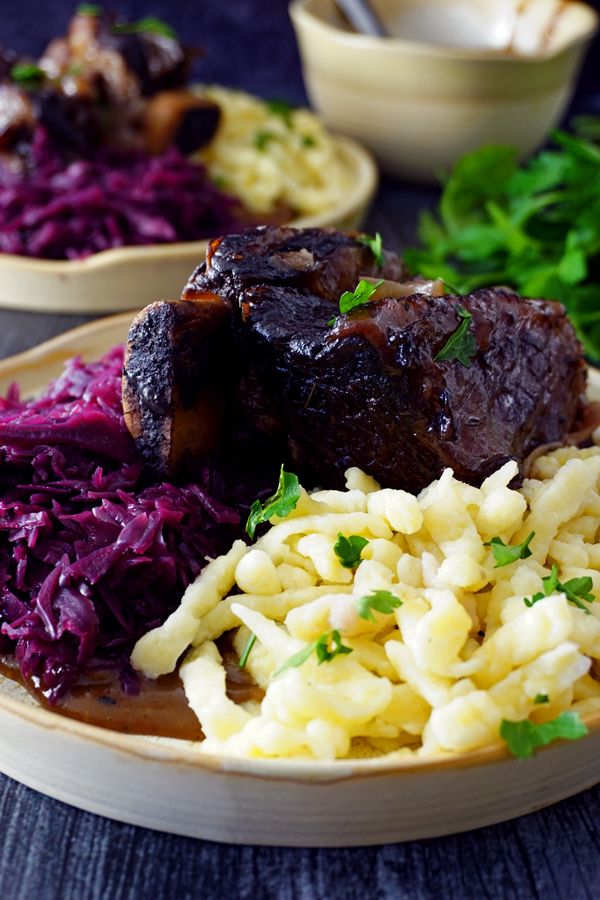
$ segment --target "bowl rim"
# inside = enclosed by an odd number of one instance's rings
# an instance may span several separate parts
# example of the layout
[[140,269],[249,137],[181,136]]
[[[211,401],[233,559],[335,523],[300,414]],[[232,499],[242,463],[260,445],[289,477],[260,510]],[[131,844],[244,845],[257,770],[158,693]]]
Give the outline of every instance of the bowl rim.
[[589,42],[600,28],[600,13],[593,7],[582,0],[570,0],[576,5],[585,9],[590,15],[590,25],[587,31],[573,38],[565,45],[553,51],[540,53],[530,56],[506,53],[505,51],[492,49],[487,50],[473,49],[396,37],[383,37],[347,32],[330,24],[307,7],[316,0],[292,0],[289,7],[289,15],[296,29],[309,28],[334,42],[352,49],[367,49],[395,56],[399,51],[409,54],[443,58],[457,61],[490,62],[506,66],[518,63],[532,65],[550,61],[570,52],[573,48]]
[[[109,267],[148,262],[157,262],[180,259],[202,257],[212,237],[202,240],[137,246],[133,245],[98,251],[83,259],[69,260],[54,260],[0,252],[0,268],[22,270],[55,276],[86,275]],[[352,215],[359,207],[370,205],[378,185],[379,175],[377,165],[371,151],[350,136],[329,132],[353,173],[352,189],[336,204],[319,213],[298,216],[282,225],[295,228],[314,227],[323,227],[325,223],[334,219],[342,221]]]

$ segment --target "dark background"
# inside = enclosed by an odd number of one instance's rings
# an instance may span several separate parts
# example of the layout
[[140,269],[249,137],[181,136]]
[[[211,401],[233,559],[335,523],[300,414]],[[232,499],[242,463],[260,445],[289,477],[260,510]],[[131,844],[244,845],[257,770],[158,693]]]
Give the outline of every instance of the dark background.
[[[433,840],[371,848],[312,850],[229,846],[152,832],[85,813],[40,795],[0,774],[0,900],[288,900],[514,900],[599,900],[600,888],[600,786],[532,815],[479,831]],[[306,100],[293,32],[287,14],[287,0],[179,0],[115,0],[107,5],[133,19],[154,15],[171,22],[185,42],[203,46],[205,53],[193,73],[200,80],[239,87],[267,97],[281,97],[298,104]],[[17,50],[38,57],[50,37],[62,33],[76,4],[57,0],[0,0],[0,42]],[[417,208],[433,196],[386,180],[366,227],[402,244],[413,240]],[[0,357],[13,353],[86,320],[82,317],[18,313],[0,310]],[[600,38],[588,57],[573,110],[600,112]]]

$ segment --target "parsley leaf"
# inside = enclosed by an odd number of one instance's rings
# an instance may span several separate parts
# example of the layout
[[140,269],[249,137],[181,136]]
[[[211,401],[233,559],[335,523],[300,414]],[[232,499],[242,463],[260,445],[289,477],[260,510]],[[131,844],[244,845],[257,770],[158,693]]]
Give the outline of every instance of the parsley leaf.
[[76,9],[76,14],[86,16],[98,16],[102,14],[105,8],[101,5],[84,3],[79,5]]
[[362,561],[361,554],[362,550],[369,542],[366,538],[356,535],[350,535],[348,539],[338,532],[338,540],[334,546],[334,551],[344,568],[351,569],[358,567]]
[[[361,280],[354,292],[345,291],[340,298],[339,305],[340,314],[344,314],[355,308],[368,302],[373,294],[384,282],[383,279],[374,284],[367,281]],[[326,324],[331,325],[335,324],[336,319],[335,317]]]
[[284,518],[295,508],[300,497],[300,488],[298,479],[296,475],[285,472],[282,464],[277,491],[262,504],[259,499],[253,502],[246,526],[246,531],[251,539],[253,539],[257,525],[268,520],[274,515]]
[[568,600],[589,615],[590,611],[582,601],[589,603],[595,601],[595,596],[590,593],[593,584],[592,580],[589,576],[585,576],[571,579],[563,584],[558,579],[558,570],[556,565],[553,565],[550,576],[543,578],[544,592],[539,592],[534,595],[531,600],[524,598],[524,602],[526,606],[531,607],[538,601],[555,593],[565,593]]
[[155,17],[147,17],[136,22],[122,23],[114,23],[111,27],[110,32],[116,34],[141,33],[153,33],[162,35],[176,40],[178,36],[177,32],[167,23],[160,19]]
[[[348,654],[352,652],[352,648],[343,645],[339,632],[334,629],[323,634],[313,642],[286,661],[274,674],[275,677],[286,669],[292,667],[297,667],[304,663],[315,650],[319,665],[325,662],[329,662],[338,655]],[[331,651],[329,648],[329,641],[331,637]]]
[[391,614],[394,609],[401,606],[402,602],[387,590],[377,590],[370,596],[355,600],[358,616],[368,621],[378,621],[372,610],[385,614]]
[[256,133],[254,141],[255,145],[260,151],[264,151],[268,143],[273,140],[277,140],[277,136],[267,131],[260,131]]
[[558,738],[573,740],[579,739],[587,734],[587,728],[576,712],[564,711],[554,720],[541,724],[536,724],[527,719],[516,722],[503,719],[500,728],[500,735],[506,742],[511,753],[515,756],[522,759],[530,757],[536,748],[547,744]]
[[289,102],[283,99],[272,99],[264,102],[270,112],[281,117],[284,121],[288,128],[292,128],[292,116],[294,108]]
[[522,543],[515,545],[506,545],[499,536],[494,536],[489,542],[484,542],[484,546],[491,546],[496,563],[495,568],[503,567],[520,559],[525,559],[533,555],[529,549],[529,544],[535,535],[535,532],[531,532],[529,536]]
[[381,233],[377,232],[375,238],[364,235],[357,238],[357,242],[367,246],[373,254],[375,262],[377,266],[383,266],[386,262],[383,252]]
[[241,656],[238,664],[239,668],[243,668],[246,666],[248,658],[253,647],[257,639],[256,634],[252,633],[249,638]]
[[12,68],[10,72],[11,79],[17,84],[24,89],[34,89],[40,86],[45,77],[45,73],[34,63],[16,63]]
[[435,213],[422,212],[419,225],[420,248],[405,249],[403,254],[412,275],[420,274],[427,278],[441,277],[466,293],[488,286],[502,284],[514,288],[523,296],[552,298],[564,304],[589,357],[600,360],[600,124],[599,116],[574,120],[575,136],[559,131],[553,133],[554,146],[519,166],[515,147],[496,145],[485,146],[458,161],[443,187],[442,197]]
[[538,705],[540,704],[544,704],[549,702],[549,698],[547,694],[537,694],[534,700],[534,704]]
[[464,320],[450,337],[440,352],[434,357],[434,361],[443,361],[457,359],[461,364],[467,368],[471,366],[471,359],[475,356],[476,350],[476,342],[474,336],[468,333],[473,316],[463,307],[459,305],[456,308],[456,314]]

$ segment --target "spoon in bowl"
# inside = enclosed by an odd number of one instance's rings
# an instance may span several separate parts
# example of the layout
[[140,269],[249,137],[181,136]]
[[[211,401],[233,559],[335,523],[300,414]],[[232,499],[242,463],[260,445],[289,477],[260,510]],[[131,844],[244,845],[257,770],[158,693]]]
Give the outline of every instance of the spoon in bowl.
[[359,33],[367,35],[383,37],[389,36],[388,32],[375,12],[370,4],[369,0],[335,0],[338,7],[346,17],[353,28]]

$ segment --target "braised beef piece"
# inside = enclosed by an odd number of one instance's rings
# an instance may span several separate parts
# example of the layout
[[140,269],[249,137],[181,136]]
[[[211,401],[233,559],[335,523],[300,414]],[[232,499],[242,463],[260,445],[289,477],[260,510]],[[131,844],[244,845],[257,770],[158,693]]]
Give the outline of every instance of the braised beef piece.
[[[482,290],[464,297],[415,295],[399,298],[380,298],[339,316],[338,302],[342,291],[354,289],[361,277],[402,279],[402,264],[389,252],[384,267],[376,267],[372,252],[353,236],[328,230],[266,227],[212,241],[205,264],[195,271],[182,296],[190,303],[205,304],[206,291],[221,297],[230,309],[227,323],[233,339],[231,357],[218,363],[236,381],[225,422],[224,439],[245,463],[257,441],[265,458],[286,446],[295,464],[325,487],[343,487],[345,469],[357,465],[385,486],[417,492],[451,466],[460,479],[477,484],[510,458],[521,462],[538,446],[567,440],[584,419],[586,371],[581,347],[560,303],[541,300],[523,300],[506,289]],[[473,315],[469,328],[477,348],[468,368],[457,359],[434,361],[463,320],[457,313],[459,305]],[[135,365],[150,374],[151,357],[139,344],[125,368]],[[156,343],[166,342],[159,319],[150,307],[140,315],[155,332]],[[147,416],[147,427],[157,433],[166,419]],[[162,472],[169,472],[173,453],[162,453]],[[179,378],[189,383],[194,374],[179,367]],[[152,379],[174,377],[155,370]]]
[[386,262],[383,267],[377,266],[371,250],[356,240],[356,236],[330,228],[324,229],[313,228],[300,230],[288,227],[264,226],[212,241],[208,248],[206,261],[192,275],[183,293],[183,298],[192,299],[196,290],[209,290],[220,294],[235,305],[239,305],[240,292],[251,285],[266,284],[305,288],[337,303],[341,293],[347,290],[354,290],[360,278],[370,276],[398,281],[407,276],[403,263],[391,251],[385,251]]
[[[522,462],[537,445],[562,441],[578,420],[584,404],[585,368],[579,344],[560,304],[541,300],[525,301],[503,290],[484,290],[462,297],[445,296],[437,298],[415,295],[404,300],[384,299],[359,307],[330,326],[331,304],[313,293],[259,285],[242,294],[250,355],[271,409],[275,408],[297,465],[308,465],[325,485],[342,487],[346,468],[358,466],[385,486],[418,492],[450,466],[461,480],[477,484],[511,458]],[[459,304],[473,315],[471,328],[478,349],[468,368],[455,359],[437,363],[434,359],[463,320],[456,314]]]

